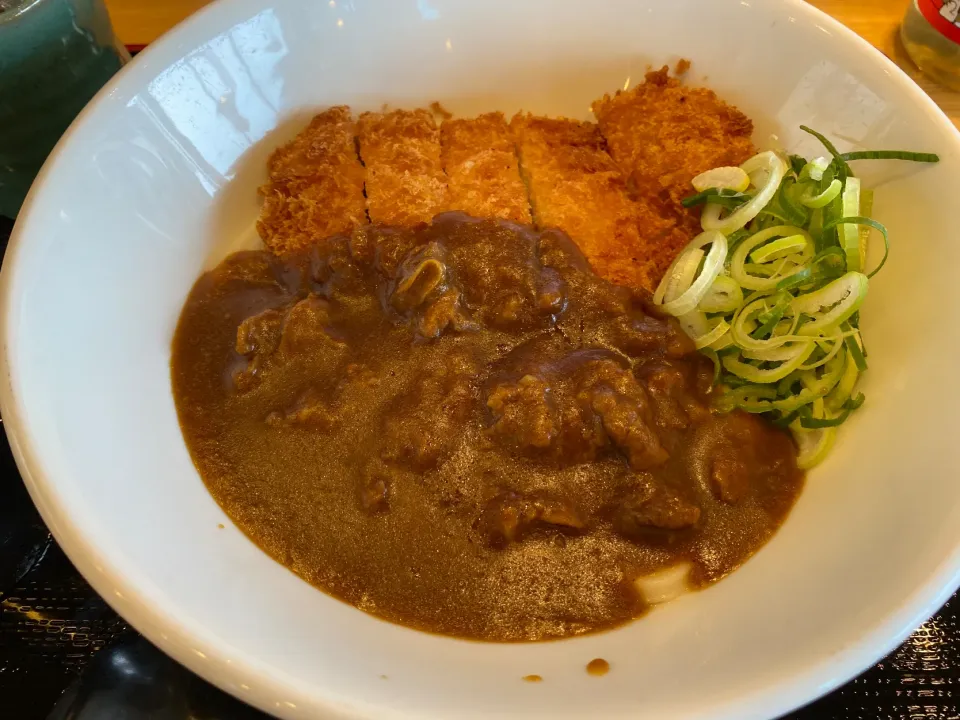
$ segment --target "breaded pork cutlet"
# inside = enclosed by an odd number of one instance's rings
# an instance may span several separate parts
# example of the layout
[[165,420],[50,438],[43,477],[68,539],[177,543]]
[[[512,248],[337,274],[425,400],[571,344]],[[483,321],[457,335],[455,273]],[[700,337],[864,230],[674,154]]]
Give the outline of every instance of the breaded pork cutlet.
[[691,180],[701,172],[721,165],[739,165],[756,152],[751,140],[753,128],[751,120],[734,107],[725,103],[711,90],[682,85],[665,67],[646,74],[645,82],[630,90],[608,95],[594,102],[592,108],[611,155],[628,177],[630,190],[645,210],[665,218],[676,226],[676,231],[663,234],[659,228],[641,223],[641,232],[644,238],[658,244],[661,249],[657,262],[657,278],[687,241],[700,231],[699,212],[683,208],[680,201],[692,193]]
[[518,113],[511,122],[520,157],[521,172],[528,189],[535,222],[542,228],[557,227],[569,234],[585,254],[596,272],[614,282],[651,289],[651,283],[646,273],[646,258],[653,249],[646,246],[638,229],[639,217],[636,204],[628,196],[624,177],[617,165],[606,152],[604,141],[596,124],[565,119],[553,119]]
[[315,116],[309,125],[289,143],[277,149],[269,159],[268,166],[270,181],[259,189],[264,201],[257,227],[261,238],[274,253],[283,254],[300,250],[321,239],[353,228],[367,222],[363,193],[364,170],[356,154],[355,143],[356,125],[347,106],[337,106]]
[[491,112],[472,119],[446,119],[441,125],[441,156],[448,183],[447,207],[478,217],[501,218],[527,224],[531,220],[526,190],[520,176],[512,134],[501,112]]
[[392,225],[410,225],[431,220],[434,215],[446,209],[447,184],[441,160],[440,134],[432,116],[427,110],[419,109],[413,111],[397,110],[385,113],[362,113],[359,119],[359,146],[361,158],[366,168],[367,208],[371,222]]

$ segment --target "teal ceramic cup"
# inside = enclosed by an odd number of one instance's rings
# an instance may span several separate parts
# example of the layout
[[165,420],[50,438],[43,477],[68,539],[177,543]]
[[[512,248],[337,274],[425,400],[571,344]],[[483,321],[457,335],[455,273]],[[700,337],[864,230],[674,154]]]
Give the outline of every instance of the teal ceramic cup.
[[117,42],[102,0],[0,0],[0,215],[15,217],[33,180],[47,156],[71,122],[90,99],[129,57]]

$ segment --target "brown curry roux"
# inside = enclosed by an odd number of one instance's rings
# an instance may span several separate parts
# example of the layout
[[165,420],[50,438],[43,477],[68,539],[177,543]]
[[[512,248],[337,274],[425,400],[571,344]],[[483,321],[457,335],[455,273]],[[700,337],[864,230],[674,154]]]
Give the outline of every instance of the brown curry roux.
[[674,321],[656,316],[645,298],[596,277],[574,244],[561,233],[449,213],[410,230],[368,226],[321,243],[308,254],[282,260],[266,252],[238,252],[198,280],[185,304],[173,344],[172,384],[186,444],[209,490],[242,530],[271,556],[314,585],[368,612],[415,628],[483,640],[539,640],[583,633],[624,623],[647,609],[632,580],[680,561],[691,561],[697,586],[724,577],[766,541],[784,519],[803,484],[790,438],[751,415],[711,412],[712,365],[695,351]]

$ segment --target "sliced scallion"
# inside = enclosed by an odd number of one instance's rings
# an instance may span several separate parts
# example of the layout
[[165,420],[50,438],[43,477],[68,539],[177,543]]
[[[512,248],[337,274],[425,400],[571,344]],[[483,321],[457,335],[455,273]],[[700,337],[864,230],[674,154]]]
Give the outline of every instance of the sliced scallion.
[[809,208],[814,209],[820,209],[827,205],[840,195],[843,185],[838,179],[833,179],[826,190],[815,195],[805,195],[800,198],[800,202]]
[[765,179],[761,187],[756,188],[756,193],[745,203],[725,217],[721,217],[721,206],[708,202],[701,217],[701,225],[705,231],[714,230],[727,234],[743,227],[757,216],[762,209],[769,203],[778,189],[787,169],[782,159],[772,151],[767,151],[751,158],[741,165],[741,169],[751,176],[759,171],[765,171]]
[[840,154],[844,161],[872,159],[881,160],[901,160],[924,163],[934,163],[939,162],[939,155],[932,153],[890,150],[869,150],[865,151],[854,151]]
[[850,225],[866,226],[875,229],[881,233],[884,241],[884,253],[879,264],[871,272],[867,274],[867,278],[872,278],[880,271],[887,261],[890,247],[888,231],[884,225],[868,217],[860,216],[854,217],[842,217],[831,220],[828,226],[833,227],[840,225]]
[[848,177],[853,175],[852,171],[844,158],[830,140],[820,133],[802,124],[799,129],[817,138],[823,145],[831,155],[834,163],[837,167],[837,176],[842,182]]
[[[815,466],[830,452],[838,427],[863,404],[863,393],[854,393],[861,374],[868,368],[859,325],[859,313],[871,278],[883,267],[890,252],[887,228],[871,218],[873,195],[853,173],[847,161],[871,159],[937,162],[935,154],[894,151],[862,151],[842,153],[821,133],[801,125],[801,129],[819,139],[830,155],[809,161],[795,154],[786,159],[771,151],[758,154],[737,168],[724,167],[698,175],[698,192],[682,201],[685,207],[704,206],[700,222],[705,231],[673,261],[653,298],[655,303],[676,316],[682,328],[714,363],[717,409],[761,414],[792,432],[798,447],[798,466],[804,469]],[[876,230],[883,236],[884,254],[877,266],[866,275],[866,263],[871,231]],[[709,230],[720,236],[706,239]]]

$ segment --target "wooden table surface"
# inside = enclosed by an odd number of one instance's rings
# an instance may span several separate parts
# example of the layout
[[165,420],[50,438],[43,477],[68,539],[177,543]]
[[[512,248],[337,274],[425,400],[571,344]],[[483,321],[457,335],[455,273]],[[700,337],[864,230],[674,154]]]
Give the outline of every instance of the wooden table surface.
[[[956,124],[960,127],[960,94],[946,89],[925,78],[909,60],[898,40],[899,24],[909,0],[810,0],[812,4],[832,15],[877,47],[910,74],[939,105]],[[106,0],[117,33],[122,42],[133,45],[147,44],[208,2],[210,0]]]

